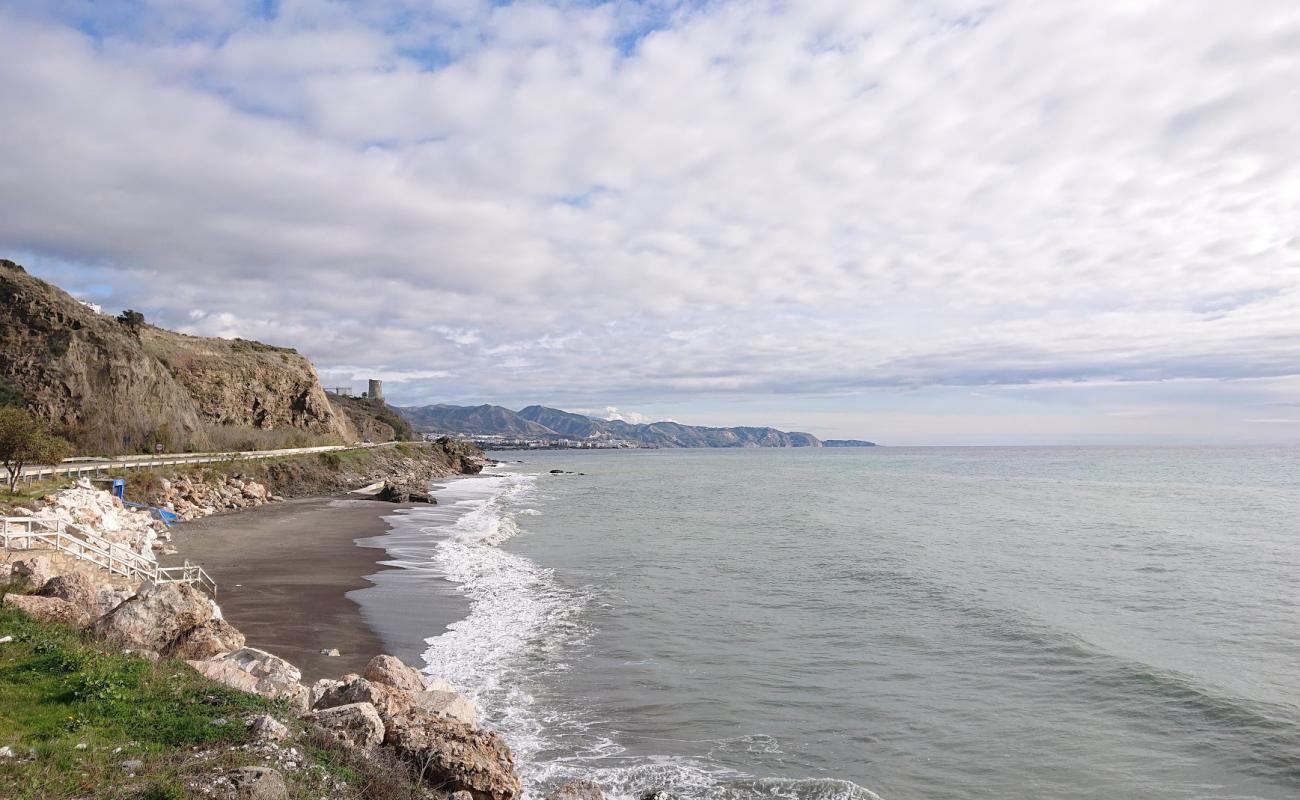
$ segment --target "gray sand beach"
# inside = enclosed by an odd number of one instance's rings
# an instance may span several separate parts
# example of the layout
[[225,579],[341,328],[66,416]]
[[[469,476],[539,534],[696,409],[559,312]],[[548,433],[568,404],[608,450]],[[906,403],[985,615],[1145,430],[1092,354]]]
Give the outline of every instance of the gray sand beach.
[[[306,682],[359,670],[374,654],[391,653],[418,667],[426,638],[440,633],[448,623],[463,618],[467,609],[451,584],[424,571],[385,567],[384,542],[389,538],[390,524],[413,512],[409,506],[337,497],[323,497],[292,500],[175,525],[173,530],[178,553],[163,560],[170,565],[187,559],[202,565],[219,585],[218,601],[226,618],[247,636],[247,644],[280,655],[300,668]],[[334,648],[341,653],[336,657],[322,655],[321,650]]]

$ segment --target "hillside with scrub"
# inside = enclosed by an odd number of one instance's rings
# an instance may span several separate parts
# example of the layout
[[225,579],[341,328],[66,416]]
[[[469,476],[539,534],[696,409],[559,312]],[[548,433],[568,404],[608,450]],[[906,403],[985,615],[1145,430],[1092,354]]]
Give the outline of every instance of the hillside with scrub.
[[13,261],[0,260],[0,403],[26,406],[84,454],[151,452],[160,444],[165,451],[251,450],[411,438],[410,427],[380,404],[332,397],[325,392],[310,361],[295,350],[248,340],[190,336],[150,325],[139,312],[128,310],[117,316],[100,313],[56,287],[33,276]]

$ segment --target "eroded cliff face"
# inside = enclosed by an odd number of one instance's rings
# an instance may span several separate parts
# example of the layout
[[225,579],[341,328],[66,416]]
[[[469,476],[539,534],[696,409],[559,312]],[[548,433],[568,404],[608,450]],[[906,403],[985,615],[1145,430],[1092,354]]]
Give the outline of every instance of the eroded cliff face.
[[85,452],[124,452],[149,450],[158,442],[168,449],[246,449],[356,440],[355,427],[330,404],[309,361],[294,351],[246,341],[192,337],[145,325],[134,331],[111,316],[96,313],[56,287],[30,276],[13,261],[0,260],[0,379],[32,409]]
[[320,384],[315,369],[307,359],[293,350],[240,339],[230,340],[189,336],[151,327],[141,331],[141,341],[146,351],[161,363],[193,400],[200,418],[215,425],[264,430],[290,428],[326,436],[350,439],[356,435],[344,416],[336,412]]

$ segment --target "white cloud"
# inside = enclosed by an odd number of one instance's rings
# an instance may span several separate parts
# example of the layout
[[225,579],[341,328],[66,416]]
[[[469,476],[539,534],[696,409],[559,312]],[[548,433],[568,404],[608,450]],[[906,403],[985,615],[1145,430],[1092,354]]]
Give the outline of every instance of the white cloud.
[[[262,338],[299,347],[328,368],[370,363],[393,374],[453,373],[465,394],[644,403],[711,395],[787,395],[919,387],[1261,378],[1297,373],[1300,345],[1300,116],[1287,100],[1300,76],[1300,10],[1293,3],[1263,0],[1244,9],[1206,0],[1071,2],[843,2],[583,5],[538,2],[340,3],[294,0],[266,18],[253,6],[207,3],[132,6],[15,2],[0,10],[0,106],[4,109],[0,244],[33,266],[73,263],[115,285],[123,303],[196,332]],[[409,381],[412,400],[446,397],[443,378]]]
[[639,424],[652,421],[642,414],[634,411],[622,411],[618,408],[613,406],[607,406],[602,413],[595,415],[606,420],[617,420],[635,424]]

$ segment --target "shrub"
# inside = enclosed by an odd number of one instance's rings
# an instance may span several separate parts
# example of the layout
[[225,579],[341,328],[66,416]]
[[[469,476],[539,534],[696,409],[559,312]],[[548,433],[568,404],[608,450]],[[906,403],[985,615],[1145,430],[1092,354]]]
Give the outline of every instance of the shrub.
[[25,399],[21,391],[15,387],[2,377],[0,377],[0,406],[25,406]]
[[145,323],[145,318],[143,313],[130,309],[126,309],[116,319],[120,323],[127,327],[131,332],[138,334],[140,329]]
[[25,409],[12,406],[0,407],[0,461],[8,472],[9,492],[16,491],[17,482],[24,467],[30,464],[54,464],[66,457],[72,448],[67,442],[51,434],[42,422]]

